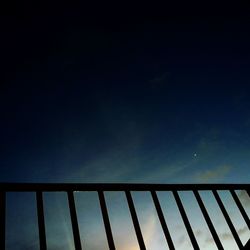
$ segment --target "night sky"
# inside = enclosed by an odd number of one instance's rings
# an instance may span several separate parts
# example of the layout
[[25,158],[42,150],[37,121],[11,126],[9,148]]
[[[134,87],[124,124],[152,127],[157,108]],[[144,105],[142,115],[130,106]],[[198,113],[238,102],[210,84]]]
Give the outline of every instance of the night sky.
[[[46,13],[7,13],[1,17],[1,38],[0,135],[0,182],[98,182],[189,183],[249,183],[250,177],[250,48],[250,19],[244,14],[231,16],[220,14],[176,15],[132,15],[131,19],[120,17],[118,11],[113,19],[108,13],[101,15],[84,14],[79,10],[66,10]],[[27,247],[24,242],[23,249],[36,249]],[[50,249],[65,249],[57,246]],[[123,249],[137,249],[127,246]],[[148,237],[152,237],[152,230]]]
[[6,25],[2,32],[1,50],[2,54],[2,78],[0,103],[1,111],[1,158],[1,181],[22,182],[162,182],[249,182],[250,126],[249,43],[250,45],[249,19],[242,17],[189,17],[145,18],[133,20],[104,21],[92,18],[82,20],[80,13],[66,13],[59,15],[6,15],[3,19]]

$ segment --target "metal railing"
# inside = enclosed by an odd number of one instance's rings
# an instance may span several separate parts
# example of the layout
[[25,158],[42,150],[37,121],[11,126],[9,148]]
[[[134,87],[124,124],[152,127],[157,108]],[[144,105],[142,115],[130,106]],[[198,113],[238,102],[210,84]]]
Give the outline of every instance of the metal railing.
[[192,228],[184,207],[179,195],[179,191],[192,191],[194,195],[210,231],[216,245],[219,250],[224,249],[214,226],[203,201],[198,191],[211,191],[226,221],[237,244],[240,249],[249,249],[250,240],[244,247],[229,215],[222,201],[218,192],[219,190],[229,191],[248,227],[250,230],[250,220],[235,190],[245,190],[250,197],[250,184],[118,184],[63,184],[55,183],[57,184],[7,183],[0,183],[0,249],[5,249],[6,212],[6,192],[36,192],[37,211],[39,234],[39,242],[41,250],[46,250],[47,246],[45,228],[44,204],[43,197],[43,192],[66,192],[67,194],[74,241],[75,250],[85,249],[81,244],[81,241],[75,203],[74,196],[74,191],[94,191],[98,193],[99,200],[105,229],[109,248],[111,250],[116,250],[107,208],[105,198],[105,191],[121,191],[125,192],[126,198],[137,238],[139,246],[141,250],[146,250],[145,244],[131,193],[133,191],[147,191],[151,193],[152,199],[163,231],[170,250],[176,249],[171,236],[168,225],[166,221],[158,198],[157,191],[168,191],[172,192],[193,247],[196,250],[200,249],[194,232]]

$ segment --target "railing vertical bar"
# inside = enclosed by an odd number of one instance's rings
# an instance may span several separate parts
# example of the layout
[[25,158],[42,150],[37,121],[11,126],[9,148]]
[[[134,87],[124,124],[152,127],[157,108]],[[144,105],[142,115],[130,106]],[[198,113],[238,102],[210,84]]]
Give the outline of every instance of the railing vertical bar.
[[6,192],[2,191],[0,191],[0,249],[5,249],[5,235],[6,213]]
[[245,250],[249,250],[250,248],[250,238],[245,245],[243,249]]
[[194,250],[198,250],[200,249],[197,242],[194,234],[189,221],[185,211],[182,203],[179,196],[177,191],[175,190],[174,189],[173,194],[175,199],[179,210],[181,215],[186,228],[192,244],[194,248]]
[[168,245],[170,250],[174,250],[175,249],[170,233],[162,211],[160,203],[155,190],[151,190],[151,193],[153,200],[158,216],[161,223],[162,228],[165,235],[166,241],[167,239]]
[[234,190],[230,190],[230,192],[235,202],[241,213],[241,214],[243,217],[249,229],[250,229],[250,221],[247,214],[240,201],[237,195]]
[[128,204],[132,219],[133,223],[137,238],[140,248],[140,250],[146,250],[145,244],[143,238],[139,223],[136,212],[132,197],[130,191],[126,190],[125,192]]
[[250,197],[250,189],[247,189],[246,191],[249,197]]
[[76,210],[74,196],[73,191],[67,191],[68,201],[70,211],[71,221],[73,233],[75,248],[77,250],[82,250],[81,244],[81,240],[80,235],[78,223]]
[[217,233],[212,222],[210,218],[203,202],[198,191],[197,190],[193,190],[193,192],[196,198],[198,204],[200,208],[208,226],[211,233],[216,244],[218,249],[221,250],[223,250],[224,249],[219,238]]
[[39,236],[40,250],[47,250],[46,236],[45,229],[44,211],[43,202],[43,195],[41,191],[37,191],[36,193],[37,209],[38,222],[39,232]]
[[237,244],[239,248],[239,249],[243,249],[243,245],[240,239],[232,222],[225,208],[217,191],[215,190],[212,191],[215,198],[220,208],[227,223]]
[[107,208],[103,191],[98,191],[99,200],[102,213],[105,229],[107,237],[109,248],[111,250],[115,250],[115,246],[112,233],[110,222],[108,214]]

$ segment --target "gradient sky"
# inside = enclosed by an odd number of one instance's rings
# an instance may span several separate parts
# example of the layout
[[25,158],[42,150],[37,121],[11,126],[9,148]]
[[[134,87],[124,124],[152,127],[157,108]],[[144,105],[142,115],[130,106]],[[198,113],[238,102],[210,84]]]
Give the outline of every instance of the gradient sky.
[[141,20],[136,23],[93,23],[80,25],[78,19],[29,16],[25,18],[7,16],[4,20],[10,25],[3,32],[2,78],[6,81],[1,86],[1,159],[1,181],[53,182],[57,181],[82,182],[110,181],[119,182],[209,182],[213,181],[234,182],[248,182],[250,120],[249,75],[249,20],[241,19],[224,20],[223,18],[176,18],[160,21]]
[[[250,145],[250,79],[249,68],[250,20],[243,15],[234,17],[213,15],[185,16],[149,18],[142,17],[134,19],[106,19],[84,16],[78,10],[35,15],[37,13],[7,14],[1,17],[1,23],[5,24],[1,32],[1,70],[0,105],[1,118],[0,127],[0,182],[136,182],[159,183],[249,183]],[[154,218],[151,213],[149,220],[141,223],[147,228],[153,228],[145,233],[150,240],[157,231]],[[133,245],[127,247],[124,242],[122,249],[138,249]],[[239,226],[238,230],[243,230],[242,234],[246,232],[245,227]],[[152,249],[161,250],[151,242]],[[183,237],[179,243],[186,242]]]

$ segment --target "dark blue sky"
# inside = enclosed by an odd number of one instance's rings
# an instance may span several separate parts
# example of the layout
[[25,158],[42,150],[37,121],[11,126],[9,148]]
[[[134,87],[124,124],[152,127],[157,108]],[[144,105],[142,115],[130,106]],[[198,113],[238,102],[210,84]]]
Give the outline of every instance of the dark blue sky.
[[[0,60],[1,64],[0,87],[0,182],[132,182],[155,183],[250,183],[250,135],[250,29],[249,8],[239,9],[229,3],[221,8],[216,2],[216,8],[206,6],[200,12],[190,6],[179,5],[172,9],[168,6],[156,11],[153,6],[134,6],[128,9],[124,6],[95,6],[90,12],[87,6],[75,8],[61,4],[57,6],[42,6],[37,9],[32,6],[18,6],[17,12],[13,6],[0,17]],[[7,193],[6,246],[10,249],[36,249],[38,245],[35,199],[34,193]],[[70,249],[73,243],[66,197],[64,193],[44,194],[46,232],[49,248],[54,249]],[[75,197],[83,247],[91,249],[107,249],[106,240],[96,193],[78,192]],[[116,246],[120,249],[136,249],[135,236],[123,194],[105,192]],[[152,202],[147,195],[132,193],[148,248],[161,249],[161,230],[157,225]],[[173,198],[160,194],[160,200],[177,247],[188,249],[189,240],[180,220]],[[207,249],[214,248],[212,238],[202,223],[203,216],[194,209],[191,195],[180,191],[182,200],[191,212],[191,222],[195,223],[195,231]],[[205,192],[202,198],[213,216],[215,225],[219,227],[219,235],[224,238],[225,248],[234,246],[227,229],[209,194]],[[249,231],[232,210],[237,232],[249,240]],[[225,191],[222,196],[228,209],[231,203]],[[249,215],[249,199],[240,193],[245,201]]]
[[0,170],[0,181],[54,182],[58,181],[97,182],[217,182],[249,182],[250,132],[250,103],[249,46],[250,42],[249,19],[244,16],[185,16],[151,18],[121,19],[111,21],[95,18],[82,17],[79,11],[61,15],[53,13],[48,15],[5,15],[2,19],[6,24],[2,30],[1,53],[2,63],[0,103],[1,113],[0,133],[1,139]]

